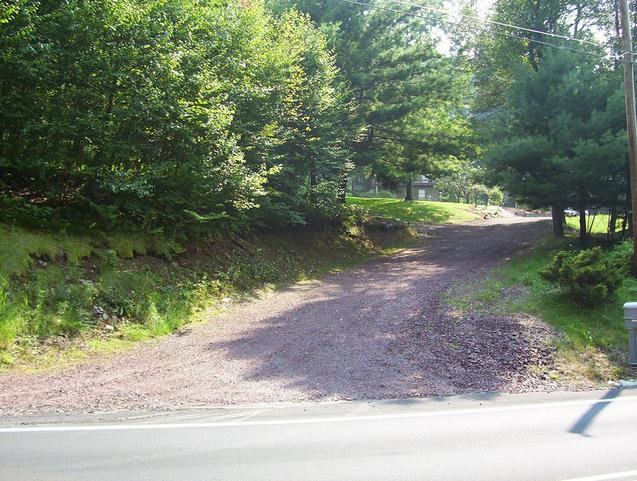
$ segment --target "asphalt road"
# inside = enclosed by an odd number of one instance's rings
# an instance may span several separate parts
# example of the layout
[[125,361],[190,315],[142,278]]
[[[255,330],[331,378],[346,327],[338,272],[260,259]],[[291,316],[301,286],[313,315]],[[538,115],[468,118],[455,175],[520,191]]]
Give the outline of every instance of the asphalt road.
[[392,401],[273,405],[181,411],[156,415],[130,414],[51,418],[0,418],[0,479],[15,481],[63,480],[67,481],[132,480],[292,480],[369,481],[398,480],[543,481],[574,480],[637,480],[637,390],[626,389],[584,393],[496,395]]

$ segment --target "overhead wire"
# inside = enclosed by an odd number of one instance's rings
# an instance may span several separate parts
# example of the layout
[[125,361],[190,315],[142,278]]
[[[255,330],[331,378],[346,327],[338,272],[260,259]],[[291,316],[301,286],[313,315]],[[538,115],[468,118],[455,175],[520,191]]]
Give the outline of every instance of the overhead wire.
[[[599,47],[603,47],[599,43],[583,39],[529,28],[489,19],[484,19],[474,15],[463,13],[458,13],[461,17],[474,19],[484,23],[487,23],[503,27],[547,36],[594,46]],[[428,5],[424,5],[400,0],[389,0],[390,2],[412,7],[421,10],[429,10],[449,16],[451,14],[446,10]]]
[[[601,59],[606,57],[615,58],[621,58],[623,54],[609,54],[604,56],[588,51],[548,42],[511,33],[493,30],[492,33],[502,36],[526,41],[551,47],[558,49],[571,51],[582,54],[596,57]],[[461,27],[462,23],[451,20],[434,17],[403,10],[399,10],[383,6],[376,5],[354,0],[336,0],[343,3],[347,3],[367,7],[373,9],[386,11],[429,20],[433,20]],[[551,34],[537,30],[529,29],[509,24],[504,24],[499,26],[505,26],[525,31],[559,37],[565,39],[574,40],[573,37],[560,36],[556,34]],[[412,4],[395,0],[389,0],[393,2],[406,4],[417,8],[422,6],[416,4]],[[604,47],[596,43],[585,41],[599,48]],[[449,15],[445,10],[436,9],[440,12]],[[472,17],[483,22],[485,21],[477,17]],[[628,54],[637,55],[633,51]],[[486,31],[483,25],[481,30]],[[503,23],[499,22],[495,25]]]

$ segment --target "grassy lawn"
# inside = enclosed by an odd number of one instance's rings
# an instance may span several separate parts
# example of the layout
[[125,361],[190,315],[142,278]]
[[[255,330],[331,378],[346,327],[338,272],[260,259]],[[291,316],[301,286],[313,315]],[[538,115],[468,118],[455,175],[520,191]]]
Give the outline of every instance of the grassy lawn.
[[514,258],[504,266],[493,271],[489,275],[472,286],[448,293],[448,301],[453,305],[462,309],[498,311],[510,314],[521,313],[537,316],[553,326],[561,334],[556,342],[558,351],[571,368],[591,379],[603,380],[620,376],[626,356],[628,339],[623,319],[623,303],[637,298],[637,279],[631,278],[626,279],[611,301],[587,309],[563,297],[558,289],[541,278],[539,273],[551,260],[557,251],[574,249],[578,247],[574,239],[556,240],[551,238],[545,240],[526,253]]
[[417,201],[406,202],[400,199],[388,198],[373,198],[347,197],[347,203],[359,206],[364,208],[374,215],[384,218],[409,222],[440,223],[469,221],[479,219],[480,215],[476,212],[471,205],[447,202],[421,201]]
[[[591,234],[606,234],[608,225],[609,215],[607,214],[597,214],[594,218],[594,220],[592,215],[587,216],[587,225],[590,225],[592,221]],[[567,217],[566,222],[568,226],[577,231],[579,231],[579,217],[575,216],[573,217]],[[617,225],[618,231],[621,227],[621,219],[619,219]]]

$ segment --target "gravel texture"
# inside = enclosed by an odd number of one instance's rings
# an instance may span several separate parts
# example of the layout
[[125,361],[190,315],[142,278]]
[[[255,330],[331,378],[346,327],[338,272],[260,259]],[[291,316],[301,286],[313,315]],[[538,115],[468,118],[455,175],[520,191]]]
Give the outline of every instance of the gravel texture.
[[548,376],[556,359],[550,344],[553,333],[546,325],[534,319],[481,313],[458,313],[441,301],[441,296],[450,285],[474,279],[551,230],[546,220],[516,218],[457,225],[422,227],[426,237],[419,246],[386,258],[378,258],[347,272],[292,286],[260,299],[236,305],[207,322],[164,338],[142,343],[132,350],[60,371],[31,374],[7,373],[0,375],[0,414],[101,411],[127,409],[167,409],[196,406],[280,401],[396,398],[476,392],[512,392],[573,388],[567,384],[558,384]]

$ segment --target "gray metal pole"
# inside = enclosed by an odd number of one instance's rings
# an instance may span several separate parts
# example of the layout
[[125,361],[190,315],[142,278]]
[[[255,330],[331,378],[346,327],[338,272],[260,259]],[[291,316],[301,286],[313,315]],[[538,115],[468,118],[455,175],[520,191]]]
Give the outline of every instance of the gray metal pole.
[[628,330],[629,340],[629,364],[632,366],[637,366],[637,302],[629,302],[624,304],[624,313],[625,325]]
[[[637,118],[635,108],[635,97],[634,78],[632,54],[632,43],[628,0],[619,0],[622,35],[623,54],[624,74],[624,83],[629,151],[630,180],[631,192],[632,221],[633,231],[637,231]],[[637,235],[633,232],[633,248],[632,269],[633,275],[637,274]]]

